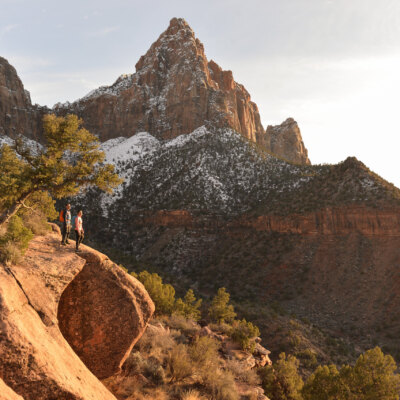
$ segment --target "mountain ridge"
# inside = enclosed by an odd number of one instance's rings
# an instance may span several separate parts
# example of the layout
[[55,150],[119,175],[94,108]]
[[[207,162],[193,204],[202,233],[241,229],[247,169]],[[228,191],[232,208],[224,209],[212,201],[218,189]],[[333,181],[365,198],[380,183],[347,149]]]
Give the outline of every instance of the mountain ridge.
[[[121,75],[111,86],[102,86],[92,91],[85,96],[71,103],[56,103],[52,109],[36,105],[32,105],[14,68],[4,59],[0,59],[0,83],[8,73],[11,77],[0,93],[0,103],[6,106],[0,109],[0,122],[4,117],[4,122],[0,124],[3,134],[14,137],[18,134],[43,142],[42,129],[42,118],[45,113],[54,113],[62,116],[72,112],[83,119],[85,127],[98,136],[101,142],[120,136],[129,137],[139,132],[146,131],[160,139],[169,139],[192,132],[206,123],[211,124],[215,127],[229,127],[265,149],[292,162],[300,164],[310,164],[298,125],[293,120],[289,130],[285,122],[281,127],[277,126],[272,135],[262,127],[257,105],[252,101],[250,95],[243,85],[234,81],[232,71],[224,70],[212,60],[208,61],[204,51],[204,46],[184,19],[173,18],[168,27],[151,46],[136,64],[136,73]],[[18,86],[18,96],[8,96],[11,86]]]

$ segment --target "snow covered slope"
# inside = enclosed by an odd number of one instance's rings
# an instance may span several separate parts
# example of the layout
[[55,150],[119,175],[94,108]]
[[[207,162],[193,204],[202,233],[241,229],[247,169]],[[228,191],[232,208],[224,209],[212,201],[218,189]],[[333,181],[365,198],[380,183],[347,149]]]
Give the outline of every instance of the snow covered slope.
[[[102,211],[106,216],[111,207],[121,209],[127,206],[130,210],[183,209],[227,215],[235,215],[252,210],[277,213],[303,211],[307,208],[328,205],[335,201],[365,201],[379,191],[379,182],[373,179],[367,169],[358,161],[343,163],[345,171],[351,171],[348,182],[331,172],[341,166],[303,166],[291,164],[275,157],[260,149],[256,145],[234,131],[229,129],[209,129],[203,126],[193,132],[168,141],[160,141],[147,133],[140,133],[127,139],[123,138],[111,139],[101,145],[106,154],[106,161],[116,164],[117,172],[126,180],[112,196],[92,193],[90,195],[101,196]],[[353,178],[359,182],[359,186],[354,184]],[[330,186],[326,188],[326,181]]]

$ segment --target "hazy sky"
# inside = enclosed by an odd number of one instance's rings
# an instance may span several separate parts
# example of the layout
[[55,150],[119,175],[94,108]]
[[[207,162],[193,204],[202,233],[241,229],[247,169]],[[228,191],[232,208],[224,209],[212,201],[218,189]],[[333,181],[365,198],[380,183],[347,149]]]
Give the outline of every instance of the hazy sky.
[[232,70],[236,81],[243,83],[259,107],[263,125],[278,124],[290,116],[298,121],[312,163],[338,162],[353,154],[383,177],[400,187],[399,159],[400,133],[400,0],[205,0],[201,1],[181,0],[156,1],[116,0],[111,1],[99,0],[62,1],[52,0],[0,0],[0,54],[15,66],[25,86],[31,93],[32,101],[51,106],[58,101],[75,100],[98,86],[113,83],[120,74],[134,72],[134,66],[140,57],[166,28],[171,17],[184,17],[204,44],[207,57],[213,59],[223,68]]

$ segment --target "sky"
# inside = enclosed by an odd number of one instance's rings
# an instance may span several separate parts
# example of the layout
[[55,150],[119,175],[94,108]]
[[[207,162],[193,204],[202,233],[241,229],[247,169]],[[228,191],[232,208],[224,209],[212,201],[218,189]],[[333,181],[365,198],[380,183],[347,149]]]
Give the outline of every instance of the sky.
[[205,0],[201,1],[183,0],[112,0],[68,0],[0,0],[0,56],[5,57],[16,69],[34,103],[51,106],[57,102],[74,101],[99,86],[112,84],[120,74],[134,72],[136,62],[167,27],[172,17],[184,17],[204,45],[207,57],[216,61],[223,69],[232,70],[235,80],[245,86],[258,106],[264,127],[280,123],[290,116],[298,122],[312,164],[340,162],[349,156],[355,156],[378,174],[400,187],[400,120],[400,0]]

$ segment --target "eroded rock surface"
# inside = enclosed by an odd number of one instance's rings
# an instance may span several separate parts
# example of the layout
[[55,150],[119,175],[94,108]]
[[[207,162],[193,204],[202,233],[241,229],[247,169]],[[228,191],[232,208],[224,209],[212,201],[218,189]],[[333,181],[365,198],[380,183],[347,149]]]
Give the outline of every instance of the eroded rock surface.
[[[27,400],[55,399],[60,400],[88,399],[93,400],[108,400],[115,399],[72,349],[59,329],[57,314],[59,302],[65,289],[86,266],[87,260],[73,253],[73,248],[59,248],[59,236],[53,233],[43,237],[36,237],[31,243],[23,262],[19,265],[10,267],[0,266],[0,374],[6,385]],[[138,304],[144,308],[139,328],[130,332],[129,339],[125,337],[125,342],[131,341],[122,352],[106,352],[107,345],[112,339],[103,335],[96,336],[92,343],[93,348],[99,348],[98,363],[117,366],[123,359],[123,353],[129,350],[142,332],[154,307],[146,292],[138,293],[140,284],[135,285],[133,278],[120,276],[124,274],[115,264],[108,262],[106,266],[102,264],[98,265],[97,274],[92,277],[91,286],[95,287],[96,283],[103,289],[105,285],[101,281],[105,274],[119,276],[118,280],[109,279],[107,290],[103,292],[104,298],[100,306],[103,318],[111,324],[113,337],[117,343],[121,343],[119,336],[126,333],[119,324],[131,320],[138,321],[138,317],[129,315],[133,308],[129,306],[128,297],[137,295],[138,299],[131,299],[131,303]],[[107,295],[118,296],[123,300],[116,311],[116,303],[111,301],[109,308],[104,307]],[[85,253],[96,258],[101,256],[84,245]],[[92,313],[81,317],[91,323]],[[86,298],[96,308],[95,303],[87,293]],[[121,317],[124,310],[127,314],[124,322]],[[117,320],[112,318],[107,314],[119,316]],[[112,269],[119,270],[113,274]]]
[[62,113],[73,112],[83,118],[88,129],[98,135],[102,141],[119,136],[130,136],[137,132],[146,131],[159,138],[173,138],[183,133],[190,133],[207,122],[212,122],[214,126],[229,126],[254,142],[265,133],[261,124],[257,105],[251,101],[249,93],[242,85],[235,82],[231,71],[225,71],[213,61],[208,61],[202,44],[184,19],[173,18],[168,28],[139,60],[136,65],[136,73],[122,76],[111,86],[99,88],[76,102],[56,105],[55,112]]
[[75,351],[91,371],[99,378],[106,378],[117,372],[129,354],[133,346],[143,333],[149,319],[154,311],[154,306],[142,284],[114,264],[103,254],[90,250],[80,254],[87,262],[82,270],[64,291],[59,304],[58,317],[61,331]]
[[8,136],[13,137],[19,134],[23,134],[28,137],[36,139],[40,138],[41,120],[46,108],[32,105],[29,92],[25,89],[14,67],[4,58],[0,57],[0,135],[4,134]]
[[288,161],[299,164],[311,164],[311,163],[308,157],[308,152],[303,142],[300,130],[296,121],[292,118],[287,118],[282,124],[274,126],[271,125],[267,127],[265,138],[265,147],[274,154]]

